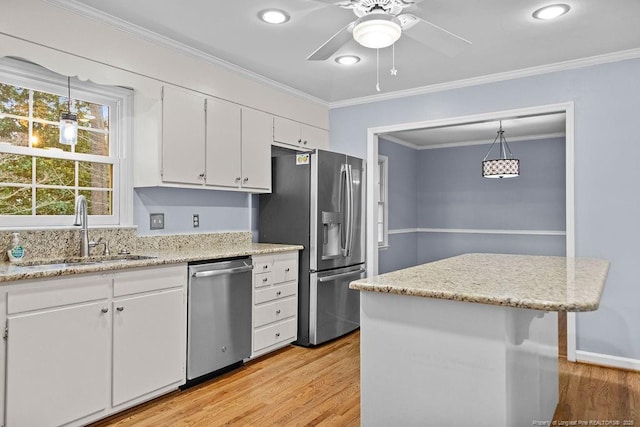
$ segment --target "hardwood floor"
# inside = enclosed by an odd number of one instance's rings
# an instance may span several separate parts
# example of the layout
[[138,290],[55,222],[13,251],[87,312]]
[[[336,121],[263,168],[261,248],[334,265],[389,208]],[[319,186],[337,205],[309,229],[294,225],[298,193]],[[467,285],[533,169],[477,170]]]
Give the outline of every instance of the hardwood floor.
[[358,426],[360,418],[359,385],[360,381],[359,352],[359,330],[347,336],[319,347],[310,349],[293,346],[251,362],[223,376],[181,392],[175,392],[95,424],[94,427],[117,426],[147,426],[151,427],[172,426],[271,425],[301,426],[312,425],[341,426]]
[[[230,425],[301,426],[314,425],[337,426],[358,426],[360,422],[359,383],[359,331],[317,348],[309,349],[292,346],[273,354],[251,362],[221,377],[182,392],[175,392],[95,424],[94,427],[124,426],[215,426]],[[562,357],[559,364],[560,376],[560,401],[555,414],[556,425],[617,425],[612,423],[587,424],[592,421],[616,421],[622,426],[625,420],[632,421],[628,425],[640,426],[640,373],[583,364],[569,363]]]

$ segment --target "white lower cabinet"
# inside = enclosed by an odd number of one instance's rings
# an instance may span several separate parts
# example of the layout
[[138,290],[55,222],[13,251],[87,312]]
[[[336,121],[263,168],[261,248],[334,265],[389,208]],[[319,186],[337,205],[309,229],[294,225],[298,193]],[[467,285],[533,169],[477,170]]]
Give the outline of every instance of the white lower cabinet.
[[122,270],[111,273],[100,273],[26,281],[5,288],[7,320],[6,356],[5,426],[77,426],[86,424],[175,389],[184,382],[186,349],[186,291],[187,271],[185,263],[174,265]]
[[298,251],[278,254],[253,256],[254,271],[253,276],[253,318],[252,357],[257,357],[285,346],[297,339],[298,285]]

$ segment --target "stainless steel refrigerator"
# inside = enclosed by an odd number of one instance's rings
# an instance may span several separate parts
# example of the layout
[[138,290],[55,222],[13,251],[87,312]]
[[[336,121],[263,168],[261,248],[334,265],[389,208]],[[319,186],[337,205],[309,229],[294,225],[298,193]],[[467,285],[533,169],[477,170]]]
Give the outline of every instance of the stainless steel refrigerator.
[[260,195],[259,206],[259,241],[267,243],[287,243],[304,245],[299,261],[299,286],[298,339],[295,344],[307,346],[320,344],[359,328],[359,293],[348,288],[349,282],[365,276],[364,193],[365,166],[363,160],[341,154],[320,150],[311,153],[279,152],[272,157],[272,193]]

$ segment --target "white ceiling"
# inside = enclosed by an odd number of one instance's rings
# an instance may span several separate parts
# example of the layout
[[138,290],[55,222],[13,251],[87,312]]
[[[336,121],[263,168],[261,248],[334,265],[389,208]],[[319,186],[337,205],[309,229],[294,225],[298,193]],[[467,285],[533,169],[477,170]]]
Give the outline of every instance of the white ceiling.
[[[93,16],[114,17],[127,22],[118,24],[138,32],[150,31],[325,101],[334,102],[376,94],[376,51],[359,46],[352,39],[327,61],[307,61],[306,57],[344,26],[356,18],[352,11],[316,0],[187,0],[178,1],[136,0],[51,0],[55,3],[85,10]],[[405,35],[395,45],[396,76],[390,76],[391,48],[380,50],[380,78],[381,94],[545,65],[615,52],[640,48],[640,0],[561,0],[571,6],[570,13],[552,21],[535,20],[530,16],[534,10],[555,0],[516,1],[512,0],[423,0],[407,11],[474,42],[454,56],[448,56]],[[276,7],[288,11],[292,18],[285,24],[276,26],[263,23],[257,19],[258,12],[268,7]],[[332,59],[347,53],[359,55],[363,60],[351,67],[340,66]],[[434,40],[424,40],[428,44],[434,44]]]
[[[449,146],[492,143],[496,137],[499,126],[498,120],[459,124],[453,126],[437,127],[388,133],[382,136],[393,142],[400,142],[420,148],[434,148],[442,146]],[[505,138],[508,142],[512,141],[538,139],[546,137],[556,137],[565,135],[565,113],[510,118],[503,118],[502,123]]]

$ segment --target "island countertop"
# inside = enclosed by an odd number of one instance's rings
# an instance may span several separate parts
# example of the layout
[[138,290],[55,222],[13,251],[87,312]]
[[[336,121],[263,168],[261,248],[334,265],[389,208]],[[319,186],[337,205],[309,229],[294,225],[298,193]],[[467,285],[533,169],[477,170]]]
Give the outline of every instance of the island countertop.
[[598,309],[609,267],[609,261],[599,259],[497,254],[466,254],[351,282],[350,288],[358,290],[498,305],[548,311],[593,311]]

